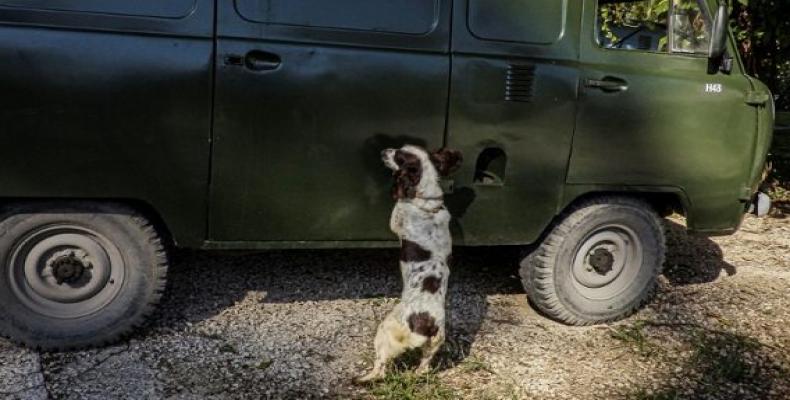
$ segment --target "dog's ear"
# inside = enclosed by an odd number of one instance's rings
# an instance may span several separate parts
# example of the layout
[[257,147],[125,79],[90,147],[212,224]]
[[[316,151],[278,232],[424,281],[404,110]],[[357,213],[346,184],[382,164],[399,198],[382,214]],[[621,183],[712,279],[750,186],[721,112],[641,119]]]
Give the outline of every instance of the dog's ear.
[[407,198],[410,199],[415,198],[417,194],[417,188],[422,177],[422,167],[419,159],[415,156],[411,154],[399,151],[396,155],[396,162],[400,167],[394,174],[395,180],[392,192],[392,196],[396,200]]
[[449,176],[461,166],[463,159],[462,153],[460,151],[443,148],[430,153],[430,158],[438,173],[443,177]]

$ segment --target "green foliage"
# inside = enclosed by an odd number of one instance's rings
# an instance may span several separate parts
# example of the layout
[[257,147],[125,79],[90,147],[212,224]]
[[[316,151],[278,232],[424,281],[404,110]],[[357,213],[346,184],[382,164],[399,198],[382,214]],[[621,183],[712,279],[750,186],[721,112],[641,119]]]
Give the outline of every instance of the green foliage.
[[790,1],[782,0],[735,0],[732,6],[732,27],[739,44],[739,50],[749,73],[767,83],[778,97],[777,105],[780,110],[790,111]]
[[618,340],[628,345],[639,355],[646,358],[651,356],[657,353],[659,349],[655,344],[650,341],[644,329],[646,324],[645,321],[636,321],[633,325],[627,326],[622,326],[612,329],[610,336],[614,339]]
[[[649,50],[664,52],[668,52],[668,29],[671,25],[673,32],[673,51],[693,53],[706,52],[709,46],[710,22],[701,11],[700,5],[697,0],[624,0],[612,2],[603,2],[599,4],[598,14],[601,33],[605,45],[619,48],[620,42],[639,32],[647,31],[661,35],[657,46]],[[618,32],[629,32],[622,38],[618,37]]]
[[[616,43],[620,40],[612,29],[613,26],[623,26],[627,27],[638,28],[643,26],[652,31],[658,27],[662,27],[666,28],[669,9],[669,0],[645,0],[634,2],[622,2],[603,4],[599,4],[600,28],[609,43]],[[666,37],[663,37],[659,49],[663,50],[666,45]]]
[[[729,0],[732,9],[731,26],[739,45],[739,49],[748,73],[767,83],[774,93],[779,96],[777,105],[780,110],[790,111],[790,0]],[[655,31],[667,29],[668,15],[671,11],[674,16],[683,15],[680,19],[675,19],[675,50],[692,51],[706,48],[709,38],[705,37],[705,27],[698,15],[692,9],[697,7],[697,0],[630,0],[608,1],[599,3],[599,23],[603,38],[610,44],[615,44],[622,39],[618,37],[616,27]],[[658,51],[666,51],[667,39],[665,35],[659,42]]]

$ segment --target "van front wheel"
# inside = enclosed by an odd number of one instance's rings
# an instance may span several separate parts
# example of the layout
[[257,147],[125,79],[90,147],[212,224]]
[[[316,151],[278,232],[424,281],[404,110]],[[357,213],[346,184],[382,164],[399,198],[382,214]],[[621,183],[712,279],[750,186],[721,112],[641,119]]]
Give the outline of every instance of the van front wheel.
[[138,326],[150,315],[164,290],[167,262],[161,241],[151,224],[133,210],[117,205],[75,202],[67,204],[6,205],[0,219],[0,334],[30,347],[55,351],[109,344],[118,340]]
[[609,322],[623,318],[633,313],[651,297],[655,290],[658,276],[661,272],[665,253],[665,241],[662,226],[658,216],[648,204],[639,200],[622,197],[602,197],[573,206],[552,229],[544,241],[521,261],[520,274],[528,296],[535,306],[546,315],[561,322],[573,325],[587,325]]

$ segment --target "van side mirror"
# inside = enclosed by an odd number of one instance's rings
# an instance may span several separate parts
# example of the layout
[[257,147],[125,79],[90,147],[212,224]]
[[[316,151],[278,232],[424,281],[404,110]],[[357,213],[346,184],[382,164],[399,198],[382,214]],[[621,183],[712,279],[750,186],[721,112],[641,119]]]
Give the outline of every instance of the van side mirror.
[[713,26],[709,52],[709,58],[712,60],[720,60],[726,51],[728,27],[728,6],[726,1],[721,0],[716,15]]

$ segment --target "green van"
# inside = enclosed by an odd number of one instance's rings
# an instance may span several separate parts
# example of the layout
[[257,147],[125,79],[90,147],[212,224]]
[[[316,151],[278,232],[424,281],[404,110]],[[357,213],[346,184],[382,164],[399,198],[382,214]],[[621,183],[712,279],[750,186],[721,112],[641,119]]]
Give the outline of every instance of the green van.
[[663,262],[664,241],[660,218],[673,211],[686,215],[690,232],[709,235],[734,233],[755,196],[772,133],[774,100],[764,84],[746,75],[727,25],[725,5],[706,0],[0,0],[0,221],[0,333],[26,345],[47,349],[67,349],[113,342],[137,326],[151,313],[165,288],[168,246],[204,249],[326,248],[399,246],[386,224],[392,207],[389,172],[379,163],[381,149],[406,144],[461,149],[467,162],[445,185],[456,245],[521,245],[531,250],[520,265],[528,297],[548,316],[569,324],[594,324],[625,317],[650,298]]

